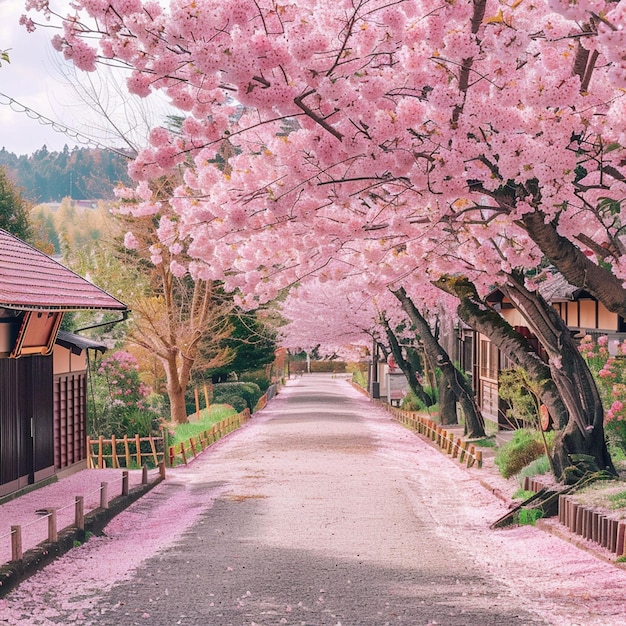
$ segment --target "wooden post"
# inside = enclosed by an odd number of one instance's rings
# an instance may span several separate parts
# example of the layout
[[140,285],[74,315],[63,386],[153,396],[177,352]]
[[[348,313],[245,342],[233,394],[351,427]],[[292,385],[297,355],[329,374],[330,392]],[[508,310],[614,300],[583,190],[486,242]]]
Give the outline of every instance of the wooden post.
[[119,461],[117,457],[117,444],[115,435],[111,435],[111,449],[112,467],[115,468],[119,468],[120,466]]
[[136,434],[135,437],[136,451],[137,467],[141,467],[142,463],[141,458],[141,443],[139,434]]
[[209,398],[208,389],[206,384],[204,384],[203,389],[204,390],[205,402],[207,411],[209,411],[210,407],[210,403]]
[[145,463],[142,467],[142,485],[146,485],[148,482],[148,468],[146,464]]
[[165,480],[166,476],[166,466],[165,461],[159,463],[159,473],[162,480]]
[[48,542],[52,543],[58,541],[57,518],[57,512],[56,508],[48,509]]
[[582,535],[583,531],[583,521],[584,509],[582,506],[578,506],[576,510],[574,525],[574,532],[579,535]]
[[163,443],[163,460],[166,465],[169,461],[169,432],[166,428],[162,426],[161,431]]
[[104,438],[101,434],[101,436],[99,436],[98,459],[98,469],[102,469],[104,468],[103,449],[103,444]]
[[607,543],[607,547],[612,554],[616,551],[617,539],[618,521],[614,519],[609,519],[609,534]]
[[21,528],[20,524],[15,526],[11,526],[11,535],[12,557],[12,561],[17,561],[21,560],[23,556],[22,543],[22,537]]
[[108,509],[108,482],[101,482],[100,491],[100,508],[104,509]]
[[169,455],[168,453],[169,461],[169,466],[173,468],[175,455],[174,452],[174,446],[169,446]]
[[181,442],[180,445],[180,452],[182,456],[184,464],[186,465],[187,463],[186,455],[185,453],[184,442]]
[[194,391],[196,410],[196,416],[199,421],[200,418],[200,411],[199,396],[197,387],[194,387]]
[[476,458],[477,466],[480,470],[481,469],[483,465],[483,454],[482,450],[478,449],[477,451],[476,449]]
[[93,461],[91,445],[91,440],[89,436],[86,437],[87,460],[87,467],[88,469],[92,469],[94,468]]
[[472,443],[469,447],[468,455],[467,460],[467,468],[472,467],[475,461],[475,447]]
[[128,496],[129,492],[129,472],[127,471],[123,471],[122,474],[122,496]]
[[151,435],[149,439],[151,451],[155,465],[158,465],[158,459],[155,444],[154,439]]
[[75,501],[75,526],[80,530],[84,530],[84,496],[76,496]]
[[190,448],[194,458],[196,457],[196,452],[194,442],[194,438],[192,437],[191,436],[189,440],[190,444]]
[[131,463],[131,458],[129,444],[128,436],[126,433],[124,436],[124,449],[126,461],[126,468],[130,467]]
[[453,458],[456,459],[459,453],[460,446],[461,442],[461,438],[457,438],[454,444],[452,455]]
[[619,522],[618,526],[617,537],[616,552],[617,556],[623,556],[625,553],[625,544],[626,526],[626,522]]

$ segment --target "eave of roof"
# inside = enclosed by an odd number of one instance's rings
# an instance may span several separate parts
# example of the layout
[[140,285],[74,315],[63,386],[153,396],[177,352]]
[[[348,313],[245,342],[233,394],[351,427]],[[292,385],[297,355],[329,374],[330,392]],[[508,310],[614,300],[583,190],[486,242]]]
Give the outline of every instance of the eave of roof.
[[83,310],[126,310],[127,306],[106,292],[43,253],[0,228],[0,307],[17,310],[56,310],[60,311]]
[[79,353],[86,349],[94,349],[104,353],[108,348],[104,343],[95,341],[82,336],[64,331],[59,331],[57,336],[56,343],[76,353]]

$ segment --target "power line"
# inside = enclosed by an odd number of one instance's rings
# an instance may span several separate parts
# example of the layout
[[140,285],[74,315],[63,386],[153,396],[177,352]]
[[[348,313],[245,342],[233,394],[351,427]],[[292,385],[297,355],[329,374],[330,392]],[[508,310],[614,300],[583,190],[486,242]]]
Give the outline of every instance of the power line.
[[51,127],[54,131],[65,135],[80,144],[110,151],[125,158],[130,158],[129,154],[121,150],[105,145],[94,139],[68,126],[55,121],[22,104],[4,93],[0,92],[0,105],[9,106],[15,113],[25,114],[31,119],[36,120],[42,125]]

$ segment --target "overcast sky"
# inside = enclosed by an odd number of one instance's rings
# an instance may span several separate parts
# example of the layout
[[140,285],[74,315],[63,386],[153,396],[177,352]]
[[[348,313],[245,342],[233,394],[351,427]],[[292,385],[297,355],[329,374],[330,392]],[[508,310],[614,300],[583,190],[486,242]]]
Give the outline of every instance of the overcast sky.
[[61,150],[66,142],[70,147],[77,144],[68,137],[53,131],[49,125],[43,125],[25,113],[14,110],[20,108],[17,104],[9,105],[10,98],[49,118],[69,124],[73,119],[67,106],[72,100],[71,90],[66,89],[56,76],[60,62],[60,56],[52,48],[49,42],[53,32],[49,29],[41,29],[30,35],[19,23],[20,14],[24,13],[24,0],[0,0],[0,49],[9,51],[10,64],[3,63],[0,69],[0,146],[17,154],[29,154],[45,145],[51,150]]
[[[95,138],[107,147],[123,147],[123,142],[101,129],[105,124],[102,118],[90,113],[84,101],[63,75],[78,76],[81,85],[88,85],[90,80],[97,80],[97,76],[74,71],[52,47],[49,41],[56,31],[49,28],[40,28],[29,34],[18,22],[24,12],[24,0],[0,0],[0,50],[8,50],[10,63],[2,63],[0,70],[0,147],[19,155],[32,153],[45,145],[52,151],[62,150],[63,146],[90,145],[84,138],[79,140],[55,131],[52,126],[37,120],[37,113],[89,138]],[[147,136],[142,119],[148,118],[152,125],[161,123],[168,111],[162,102],[135,106],[125,93],[124,79],[119,73],[115,79],[110,74],[104,87],[95,88],[99,98],[119,121],[120,125],[140,130],[131,138],[134,146],[140,146]],[[69,1],[56,2],[67,9]],[[23,107],[29,107],[31,114],[23,113]],[[130,130],[125,136],[131,137]]]

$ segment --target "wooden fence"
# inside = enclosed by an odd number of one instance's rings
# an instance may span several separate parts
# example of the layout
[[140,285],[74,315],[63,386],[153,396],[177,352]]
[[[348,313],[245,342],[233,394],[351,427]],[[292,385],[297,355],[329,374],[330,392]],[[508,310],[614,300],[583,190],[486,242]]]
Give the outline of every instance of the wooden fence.
[[250,419],[250,410],[246,408],[243,412],[226,418],[215,424],[210,428],[184,442],[174,445],[168,446],[168,463],[170,468],[179,462],[186,464],[200,453],[208,446],[217,441],[227,434],[240,427]]
[[442,450],[468,467],[476,466],[482,469],[482,451],[469,443],[430,419],[417,413],[405,411],[395,407],[385,404],[385,408],[390,411],[394,419],[429,439]]
[[[141,437],[137,435],[130,437],[126,435],[121,438],[112,437],[106,440],[102,435],[96,439],[87,438],[87,467],[93,469],[132,467],[140,468],[147,459],[155,466],[164,460],[165,441],[163,436],[159,437]],[[146,445],[142,446],[145,441]]]
[[[10,536],[11,561],[16,562],[22,560],[26,551],[34,548],[43,542],[56,543],[59,539],[59,534],[73,528],[81,531],[85,531],[85,518],[88,513],[97,509],[108,509],[111,501],[118,496],[111,496],[109,487],[119,481],[119,495],[128,496],[131,490],[129,471],[123,470],[119,480],[111,482],[101,482],[97,489],[84,494],[75,496],[65,507],[42,507],[37,511],[38,517],[32,521],[18,525],[11,525],[8,533],[0,536],[0,541]],[[161,461],[158,470],[158,475],[152,478],[152,482],[163,480],[165,476],[165,467]],[[149,485],[149,476],[147,467],[143,466],[141,474],[141,485]],[[96,503],[89,510],[87,506],[88,499],[93,504],[96,493]],[[68,524],[59,530],[59,523]],[[0,558],[0,567],[5,559]],[[5,553],[1,550],[0,556]]]
[[619,557],[626,556],[626,522],[610,515],[587,507],[575,501],[572,496],[566,495],[559,495],[558,518],[559,522],[564,525],[572,532],[587,540],[598,544]]
[[[249,420],[251,415],[248,408],[242,412],[228,417],[218,422],[198,435],[175,445],[168,445],[166,433],[159,437],[126,436],[119,438],[113,437],[106,439],[102,436],[96,439],[87,437],[87,467],[92,469],[141,467],[148,461],[156,467],[162,462],[166,462],[170,467],[180,462],[187,464],[190,459],[194,458],[208,446],[217,441],[227,434],[238,428]],[[257,410],[262,409],[267,403],[269,394],[264,394],[257,405]],[[272,390],[272,396],[276,391]]]

